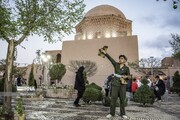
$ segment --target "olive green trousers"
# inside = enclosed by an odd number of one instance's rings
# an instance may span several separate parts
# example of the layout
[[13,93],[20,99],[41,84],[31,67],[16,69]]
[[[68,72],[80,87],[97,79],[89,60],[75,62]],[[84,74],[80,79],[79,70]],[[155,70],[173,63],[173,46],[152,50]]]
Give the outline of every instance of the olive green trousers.
[[110,109],[110,113],[113,117],[115,114],[116,107],[117,101],[118,96],[119,98],[120,102],[119,100],[120,106],[120,116],[125,115],[125,106],[126,92],[126,85],[122,85],[118,86],[112,85],[111,92],[111,100]]

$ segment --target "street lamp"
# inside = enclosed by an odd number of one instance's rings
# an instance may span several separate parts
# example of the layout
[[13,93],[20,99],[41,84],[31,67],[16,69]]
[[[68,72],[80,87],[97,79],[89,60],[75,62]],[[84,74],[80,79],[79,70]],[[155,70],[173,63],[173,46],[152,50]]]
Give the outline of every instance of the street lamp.
[[43,77],[46,87],[48,88],[48,84],[49,86],[48,81],[48,75],[49,69],[48,71],[49,65],[49,63],[51,59],[51,56],[47,54],[43,54],[41,57],[44,63],[45,63],[45,67]]
[[154,76],[153,69],[153,61],[154,57],[152,55],[150,58],[150,62],[151,66],[150,64],[151,70],[151,76]]

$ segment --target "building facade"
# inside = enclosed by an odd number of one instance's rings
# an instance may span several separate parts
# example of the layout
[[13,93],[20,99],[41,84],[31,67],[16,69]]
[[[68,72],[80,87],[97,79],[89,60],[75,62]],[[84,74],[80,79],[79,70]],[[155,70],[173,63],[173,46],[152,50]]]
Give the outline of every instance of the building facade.
[[161,64],[162,65],[160,69],[162,69],[160,70],[166,74],[164,75],[171,77],[175,75],[173,74],[177,71],[179,71],[180,73],[180,61],[172,57],[166,57],[162,59]]
[[[103,86],[104,81],[110,74],[114,73],[114,71],[113,67],[109,61],[108,60],[98,56],[98,50],[104,46],[109,46],[107,51],[118,63],[119,59],[119,55],[123,54],[127,56],[128,60],[128,62],[133,62],[137,60],[138,60],[138,39],[137,35],[132,35],[132,21],[127,19],[126,18],[124,14],[118,9],[112,6],[106,5],[101,5],[92,9],[88,12],[87,13],[81,22],[75,27],[76,31],[75,40],[68,41],[64,41],[62,46],[62,50],[61,59],[62,64],[66,65],[67,71],[65,75],[62,79],[62,83],[68,85],[73,85],[74,83],[75,77],[75,73],[71,72],[68,68],[70,63],[70,61],[75,60],[88,60],[96,63],[97,67],[97,71],[95,75],[87,78],[90,83],[94,82],[99,85]],[[131,74],[136,75],[137,73],[132,69],[130,69]]]

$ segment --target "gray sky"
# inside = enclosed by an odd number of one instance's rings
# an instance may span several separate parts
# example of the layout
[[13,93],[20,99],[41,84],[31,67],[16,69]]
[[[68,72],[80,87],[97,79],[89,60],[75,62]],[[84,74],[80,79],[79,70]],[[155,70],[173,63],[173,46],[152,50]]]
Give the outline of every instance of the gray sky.
[[[85,0],[85,1],[86,6],[85,13],[96,6],[105,4],[114,6],[123,12],[127,19],[132,20],[132,25],[133,35],[138,35],[139,53],[139,58],[148,58],[151,56],[162,59],[162,58],[171,56],[172,52],[171,53],[171,48],[169,42],[170,39],[171,41],[171,33],[175,34],[176,33],[180,34],[180,3],[178,4],[179,8],[175,10],[172,7],[172,1],[170,0],[165,2],[161,0],[158,2],[155,0]],[[29,36],[28,41],[24,41],[21,45],[17,47],[18,51],[17,61],[15,62],[22,63],[32,63],[33,60],[36,56],[35,52],[39,49],[43,51],[48,50],[60,50],[62,47],[62,42],[58,42],[53,44],[48,44],[47,42],[43,42],[43,38],[42,38],[35,36]],[[6,57],[7,47],[7,43],[4,41],[0,41],[0,59],[5,59]],[[63,41],[69,40],[73,40],[74,38],[74,34],[71,35],[65,37],[64,36]],[[25,47],[27,49],[23,49],[21,46]]]

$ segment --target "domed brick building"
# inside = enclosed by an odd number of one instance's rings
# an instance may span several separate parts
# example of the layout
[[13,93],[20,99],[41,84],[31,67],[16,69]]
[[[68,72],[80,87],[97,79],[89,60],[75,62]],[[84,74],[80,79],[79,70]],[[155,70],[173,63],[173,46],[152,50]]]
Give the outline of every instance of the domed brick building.
[[[68,41],[64,41],[62,46],[61,63],[67,66],[67,71],[65,75],[62,79],[62,84],[73,85],[74,83],[75,77],[75,73],[71,72],[68,68],[71,60],[88,60],[96,63],[97,65],[97,71],[95,75],[91,77],[88,77],[88,81],[91,83],[92,81],[101,86],[103,86],[104,81],[107,77],[107,76],[111,74],[115,71],[114,70],[112,65],[108,60],[98,56],[98,50],[104,46],[108,46],[108,52],[116,61],[120,60],[118,58],[120,54],[123,54],[127,56],[128,60],[128,62],[133,62],[137,60],[138,60],[138,40],[137,35],[132,35],[132,21],[127,19],[126,18],[124,14],[118,9],[112,6],[108,5],[100,5],[88,11],[87,13],[81,22],[75,27],[76,31],[75,40]],[[131,74],[136,75],[137,73],[132,69],[130,69]]]

